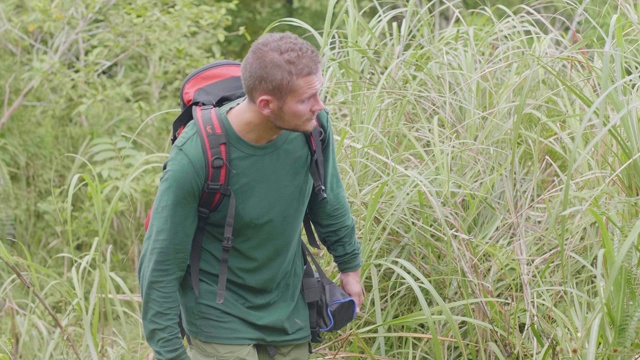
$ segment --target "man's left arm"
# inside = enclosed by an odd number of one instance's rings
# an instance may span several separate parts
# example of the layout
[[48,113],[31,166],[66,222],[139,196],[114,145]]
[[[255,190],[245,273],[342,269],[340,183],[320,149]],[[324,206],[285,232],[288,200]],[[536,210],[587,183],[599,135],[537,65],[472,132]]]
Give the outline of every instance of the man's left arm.
[[309,208],[309,213],[319,238],[322,243],[333,256],[340,272],[340,280],[341,286],[356,302],[360,309],[364,297],[360,279],[360,268],[362,263],[360,246],[355,234],[355,224],[346,197],[343,185],[339,175],[335,152],[332,126],[325,110],[318,116],[325,132],[322,149],[324,160],[325,184],[327,196],[326,200],[319,200],[316,196],[312,195]]

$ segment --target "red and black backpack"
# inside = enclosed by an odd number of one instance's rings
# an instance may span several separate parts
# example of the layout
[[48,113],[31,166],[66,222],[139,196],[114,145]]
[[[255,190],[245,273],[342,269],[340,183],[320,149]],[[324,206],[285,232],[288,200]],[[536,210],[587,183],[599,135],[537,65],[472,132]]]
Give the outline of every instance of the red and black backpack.
[[[232,234],[235,212],[235,200],[232,190],[227,186],[229,177],[229,149],[225,132],[218,113],[218,108],[227,103],[245,96],[240,77],[240,62],[221,60],[213,62],[194,71],[184,80],[180,94],[181,114],[174,120],[171,140],[173,144],[180,135],[187,124],[195,120],[205,160],[206,174],[198,208],[198,222],[192,243],[189,262],[193,288],[197,297],[199,290],[199,266],[205,226],[211,212],[216,211],[225,196],[230,198],[224,232],[223,249],[218,286],[217,303],[223,303],[226,284],[229,253],[232,247],[233,238]],[[324,169],[322,147],[323,129],[318,125],[306,136],[311,158],[310,171],[313,181],[313,191],[322,200],[327,197],[324,185]],[[319,249],[309,217],[305,215],[304,226],[309,243]],[[150,209],[145,222],[145,230],[148,228],[153,209]]]

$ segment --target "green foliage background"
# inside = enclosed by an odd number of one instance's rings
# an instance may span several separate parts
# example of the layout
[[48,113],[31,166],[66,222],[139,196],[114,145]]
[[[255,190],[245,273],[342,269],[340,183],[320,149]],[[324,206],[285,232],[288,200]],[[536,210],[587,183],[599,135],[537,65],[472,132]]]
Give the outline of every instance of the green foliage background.
[[[639,259],[640,128],[638,124],[640,56],[638,16],[640,5],[632,1],[499,1],[237,0],[228,2],[141,0],[132,3],[113,0],[5,0],[0,5],[0,69],[2,109],[0,127],[0,358],[43,358],[143,359],[149,355],[140,327],[136,273],[144,217],[152,201],[161,167],[168,153],[170,125],[178,110],[177,94],[183,78],[194,69],[217,58],[241,59],[253,40],[265,31],[295,31],[319,47],[325,59],[326,103],[334,118],[341,169],[366,256],[362,274],[368,294],[363,313],[346,332],[332,336],[316,357],[399,359],[479,359],[634,358],[640,352]],[[326,255],[326,268],[335,271]]]

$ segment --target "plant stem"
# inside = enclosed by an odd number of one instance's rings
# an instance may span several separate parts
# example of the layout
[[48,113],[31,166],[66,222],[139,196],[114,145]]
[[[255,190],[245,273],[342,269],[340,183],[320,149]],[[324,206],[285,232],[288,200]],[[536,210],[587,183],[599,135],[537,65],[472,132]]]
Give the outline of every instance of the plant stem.
[[21,273],[19,269],[15,266],[9,263],[4,259],[3,260],[8,266],[16,275],[21,282],[30,290],[31,290],[38,300],[45,308],[50,315],[55,321],[57,326],[60,330],[78,359],[82,359],[75,345],[72,340],[69,336],[64,326],[45,300],[42,297],[37,290],[36,291],[29,282]]

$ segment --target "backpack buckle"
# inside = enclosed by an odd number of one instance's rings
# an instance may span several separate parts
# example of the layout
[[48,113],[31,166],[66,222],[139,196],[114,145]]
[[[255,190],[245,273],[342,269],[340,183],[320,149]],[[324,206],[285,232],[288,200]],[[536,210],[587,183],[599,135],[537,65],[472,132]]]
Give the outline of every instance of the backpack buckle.
[[207,192],[218,192],[228,196],[232,193],[231,192],[230,188],[220,183],[214,182],[206,182],[204,186],[204,191]]
[[209,192],[222,192],[222,184],[218,183],[211,182],[208,182],[204,183],[204,191]]
[[326,199],[327,197],[326,191],[325,187],[321,184],[317,184],[319,185],[314,186],[314,191],[319,197],[321,201]]
[[323,341],[323,340],[320,335],[320,332],[319,327],[316,327],[311,329],[311,337],[310,341],[313,343],[322,343]]

